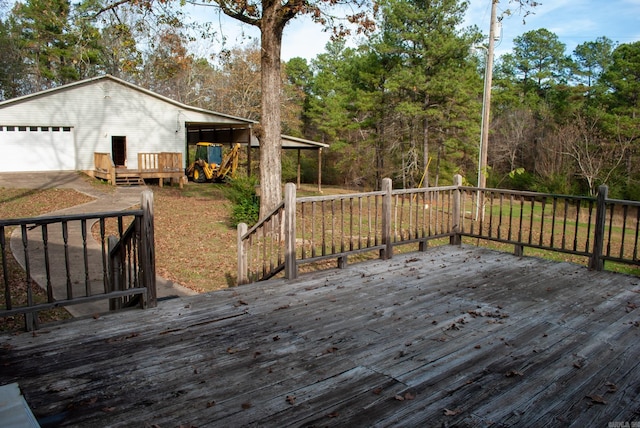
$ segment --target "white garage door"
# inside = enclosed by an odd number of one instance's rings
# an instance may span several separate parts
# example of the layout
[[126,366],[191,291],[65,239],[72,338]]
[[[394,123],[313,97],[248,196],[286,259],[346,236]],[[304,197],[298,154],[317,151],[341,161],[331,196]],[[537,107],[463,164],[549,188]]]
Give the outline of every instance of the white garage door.
[[0,126],[0,172],[47,171],[71,171],[76,170],[76,158],[73,127]]

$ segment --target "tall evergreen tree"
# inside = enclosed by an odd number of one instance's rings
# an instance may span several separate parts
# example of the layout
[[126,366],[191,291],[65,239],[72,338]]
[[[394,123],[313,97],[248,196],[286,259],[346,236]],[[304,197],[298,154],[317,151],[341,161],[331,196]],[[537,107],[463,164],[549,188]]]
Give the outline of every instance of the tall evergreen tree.
[[[381,3],[382,20],[380,42],[377,49],[386,55],[398,58],[397,65],[384,86],[396,96],[395,108],[405,124],[404,132],[399,135],[403,139],[404,169],[411,182],[417,184],[421,174],[426,172],[431,158],[435,158],[435,177],[437,182],[439,174],[438,167],[452,141],[457,141],[464,134],[463,127],[471,112],[467,109],[477,86],[473,87],[473,82],[479,82],[468,56],[471,43],[479,37],[472,29],[459,30],[467,7],[467,2],[455,0],[428,1],[424,0],[386,0]],[[429,184],[428,174],[422,182],[425,186]]]

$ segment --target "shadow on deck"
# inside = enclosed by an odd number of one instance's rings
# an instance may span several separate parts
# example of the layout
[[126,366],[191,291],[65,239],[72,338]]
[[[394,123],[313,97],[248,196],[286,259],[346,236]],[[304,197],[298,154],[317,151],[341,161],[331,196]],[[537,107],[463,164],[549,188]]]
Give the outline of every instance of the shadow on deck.
[[0,337],[0,384],[18,382],[30,407],[42,426],[395,426],[607,426],[607,422],[640,422],[640,340],[640,281],[637,277],[588,270],[581,266],[507,254],[476,247],[444,246],[406,255],[396,255],[393,260],[364,262],[339,270],[304,275],[293,281],[277,280],[168,301],[146,311],[126,311],[23,334]]

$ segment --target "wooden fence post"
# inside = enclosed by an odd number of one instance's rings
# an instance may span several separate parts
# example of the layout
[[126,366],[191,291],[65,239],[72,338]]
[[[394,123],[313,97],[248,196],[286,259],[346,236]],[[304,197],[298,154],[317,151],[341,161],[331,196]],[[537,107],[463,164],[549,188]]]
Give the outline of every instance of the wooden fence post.
[[452,221],[452,225],[451,230],[452,234],[450,237],[450,245],[461,245],[460,225],[461,211],[461,193],[460,186],[462,186],[462,176],[457,173],[454,177],[453,184],[456,188],[453,193]]
[[604,261],[602,258],[602,254],[604,246],[606,212],[606,201],[608,194],[608,187],[605,185],[600,185],[598,189],[594,235],[593,251],[589,261],[589,268],[595,270],[601,271],[604,267]]
[[389,177],[382,180],[382,189],[385,193],[382,202],[382,244],[386,247],[380,251],[380,258],[384,260],[393,258],[393,250],[391,234],[392,204],[392,181]]
[[242,237],[247,233],[248,229],[248,225],[245,223],[239,223],[237,226],[237,253],[238,261],[237,259],[238,266],[237,277],[238,285],[240,285],[248,283],[248,257],[246,247],[242,241]]
[[295,279],[297,276],[296,253],[296,185],[293,183],[288,183],[285,185],[284,200],[284,225],[285,231],[284,235],[285,253],[285,278],[290,279]]
[[140,235],[141,233],[140,254],[142,271],[141,280],[143,286],[147,288],[147,307],[157,307],[157,301],[156,279],[155,260],[154,222],[153,193],[147,190],[142,193],[141,198],[141,208],[143,212]]

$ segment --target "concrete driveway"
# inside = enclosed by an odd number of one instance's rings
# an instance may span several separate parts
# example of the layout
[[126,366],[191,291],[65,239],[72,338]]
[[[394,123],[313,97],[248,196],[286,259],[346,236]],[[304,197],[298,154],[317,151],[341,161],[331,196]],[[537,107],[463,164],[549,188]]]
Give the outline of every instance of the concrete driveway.
[[[102,192],[99,186],[95,186],[90,183],[91,178],[76,172],[42,172],[38,173],[0,173],[0,189],[5,188],[37,189],[54,188],[71,188],[96,198],[91,202],[46,214],[49,215],[80,214],[125,210],[140,203],[141,192],[150,188],[146,186],[118,187],[114,189],[107,187]],[[46,273],[41,237],[34,233],[29,239],[30,256],[29,261],[32,278],[44,289],[46,289]],[[54,290],[54,296],[65,296],[65,258],[64,251],[58,251],[49,255],[56,260],[50,261],[50,265],[64,267],[51,274],[56,279],[52,283]],[[157,295],[159,299],[197,294],[194,291],[157,276]],[[78,222],[71,222],[69,226],[68,237],[69,259],[82,260],[83,248],[82,234]],[[102,279],[101,245],[90,237],[88,244],[92,252],[96,253],[96,260],[101,260],[91,264],[89,274],[96,283],[94,290],[100,290]],[[67,306],[67,310],[74,316],[94,315],[108,310],[107,300],[86,304]],[[14,229],[11,239],[11,250],[18,262],[25,268],[25,260],[20,229]],[[49,248],[64,248],[63,235],[52,231],[49,235]]]

